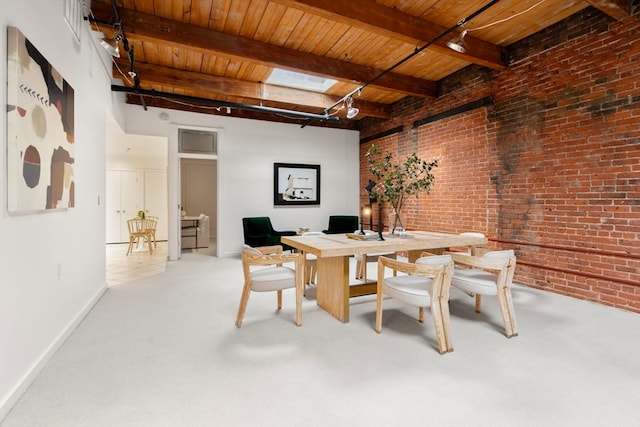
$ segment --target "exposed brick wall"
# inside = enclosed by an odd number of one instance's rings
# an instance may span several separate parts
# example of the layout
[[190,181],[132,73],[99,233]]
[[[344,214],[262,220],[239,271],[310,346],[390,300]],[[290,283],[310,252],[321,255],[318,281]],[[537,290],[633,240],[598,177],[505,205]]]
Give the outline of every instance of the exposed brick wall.
[[[534,36],[508,49],[512,64],[504,71],[488,71],[471,66],[441,83],[441,96],[436,100],[409,98],[393,106],[393,119],[386,121],[362,120],[361,138],[367,138],[389,129],[401,126],[403,131],[361,144],[361,179],[363,188],[370,177],[364,155],[372,143],[394,152],[401,158],[415,151],[426,160],[440,158],[440,166],[435,170],[436,180],[431,193],[409,201],[403,213],[409,227],[453,232],[478,231],[488,234],[493,248],[515,248],[518,258],[515,282],[640,313],[640,37],[640,17],[636,15],[618,23],[591,8],[556,25],[553,31]],[[415,127],[413,121],[444,112],[487,96],[493,97],[493,104]]]

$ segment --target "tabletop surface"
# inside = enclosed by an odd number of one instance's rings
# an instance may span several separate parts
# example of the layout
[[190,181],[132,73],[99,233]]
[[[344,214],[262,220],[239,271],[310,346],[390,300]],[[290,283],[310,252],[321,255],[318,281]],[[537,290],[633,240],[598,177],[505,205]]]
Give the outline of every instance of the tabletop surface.
[[319,257],[326,257],[345,256],[378,252],[404,251],[443,248],[458,246],[479,245],[487,244],[487,238],[431,231],[408,231],[409,238],[390,237],[383,233],[384,241],[374,240],[360,240],[348,238],[346,234],[335,234],[300,236],[281,236],[281,242],[300,250],[314,254]]

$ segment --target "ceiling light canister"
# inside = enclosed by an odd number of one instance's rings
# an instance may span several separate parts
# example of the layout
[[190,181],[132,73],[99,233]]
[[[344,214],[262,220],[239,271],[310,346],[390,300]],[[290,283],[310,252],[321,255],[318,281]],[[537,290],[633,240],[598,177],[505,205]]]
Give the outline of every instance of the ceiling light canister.
[[458,37],[452,40],[451,40],[446,43],[449,48],[457,52],[461,53],[465,53],[466,51],[466,46],[464,40],[465,35],[466,37],[467,31],[468,30],[464,30]]
[[346,118],[351,119],[355,117],[359,114],[359,109],[352,106],[353,100],[351,96],[349,96],[346,101],[347,101],[347,111]]
[[101,38],[99,41],[101,46],[114,57],[118,58],[120,57],[119,50],[118,41],[118,37],[114,38],[116,39],[105,38]]

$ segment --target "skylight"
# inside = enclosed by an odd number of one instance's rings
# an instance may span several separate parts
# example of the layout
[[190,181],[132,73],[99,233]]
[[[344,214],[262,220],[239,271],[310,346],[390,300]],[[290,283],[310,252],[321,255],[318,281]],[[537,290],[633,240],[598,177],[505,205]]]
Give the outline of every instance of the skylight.
[[301,73],[275,68],[265,83],[276,85],[324,93],[338,81],[335,80]]

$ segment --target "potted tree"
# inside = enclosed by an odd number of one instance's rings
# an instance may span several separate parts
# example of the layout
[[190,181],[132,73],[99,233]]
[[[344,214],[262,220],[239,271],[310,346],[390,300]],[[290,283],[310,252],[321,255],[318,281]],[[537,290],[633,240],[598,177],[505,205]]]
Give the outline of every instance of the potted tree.
[[389,228],[391,235],[397,232],[404,233],[405,227],[400,214],[404,202],[408,196],[417,196],[424,191],[429,192],[433,184],[435,177],[430,171],[439,165],[437,159],[428,162],[419,158],[415,152],[410,155],[402,162],[395,161],[391,152],[382,153],[380,147],[372,144],[366,155],[369,166],[369,170],[377,182],[370,191],[370,197],[376,200],[380,203],[389,202],[392,210]]

